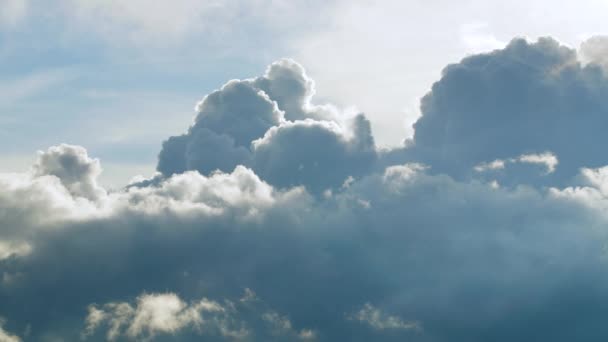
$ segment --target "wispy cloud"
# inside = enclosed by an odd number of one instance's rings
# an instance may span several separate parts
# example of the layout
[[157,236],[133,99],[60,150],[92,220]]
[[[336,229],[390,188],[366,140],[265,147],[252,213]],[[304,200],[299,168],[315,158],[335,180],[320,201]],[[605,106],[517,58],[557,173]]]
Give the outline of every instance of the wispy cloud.
[[3,95],[0,98],[0,109],[5,108],[23,101],[28,100],[31,102],[37,94],[67,82],[76,78],[77,74],[75,70],[67,69],[51,69],[37,72],[34,72],[14,78],[4,78],[0,79],[0,93]]

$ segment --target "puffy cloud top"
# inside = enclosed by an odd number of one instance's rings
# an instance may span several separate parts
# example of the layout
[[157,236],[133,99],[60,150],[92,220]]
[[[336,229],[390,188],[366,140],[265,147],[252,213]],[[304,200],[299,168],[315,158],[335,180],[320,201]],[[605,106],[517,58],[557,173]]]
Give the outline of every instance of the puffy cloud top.
[[217,170],[228,172],[238,165],[248,165],[265,180],[279,187],[303,185],[313,192],[317,193],[341,185],[347,177],[362,174],[372,167],[375,157],[375,147],[369,121],[361,114],[352,119],[349,125],[340,120],[336,109],[328,105],[322,106],[311,104],[315,84],[306,74],[303,67],[292,60],[285,59],[273,63],[263,76],[254,79],[230,81],[220,89],[206,96],[196,107],[198,113],[194,123],[184,135],[169,138],[164,144],[159,156],[158,170],[165,176],[190,170],[196,170],[204,174]]
[[469,175],[475,166],[498,159],[503,160],[526,154],[537,154],[549,151],[556,155],[560,163],[553,175],[542,180],[561,183],[577,174],[579,168],[587,166],[597,167],[606,162],[600,147],[605,138],[604,129],[608,121],[608,102],[605,95],[608,88],[608,79],[594,62],[583,66],[577,59],[576,51],[561,45],[553,39],[545,38],[531,44],[523,39],[515,39],[504,49],[465,58],[459,63],[448,66],[443,72],[442,77],[422,100],[421,108],[422,116],[414,125],[415,133],[410,151],[414,158],[431,165],[439,172],[444,172],[459,178]]
[[37,176],[43,176],[48,175],[57,177],[65,187],[69,190],[72,195],[86,198],[92,200],[98,199],[105,195],[105,190],[100,187],[97,183],[97,178],[102,170],[100,166],[99,160],[89,158],[86,150],[82,147],[64,144],[52,147],[45,152],[39,152],[38,160],[34,166],[34,174]]

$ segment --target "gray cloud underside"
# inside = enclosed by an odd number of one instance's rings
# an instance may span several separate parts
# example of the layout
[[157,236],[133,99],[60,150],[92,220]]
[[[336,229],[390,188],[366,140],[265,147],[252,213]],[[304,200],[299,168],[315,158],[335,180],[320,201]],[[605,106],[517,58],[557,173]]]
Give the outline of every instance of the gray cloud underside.
[[199,102],[194,124],[182,135],[168,138],[159,154],[158,175],[134,183],[119,191],[107,191],[96,183],[102,166],[79,146],[59,145],[41,153],[29,173],[0,175],[0,304],[0,341],[112,340],[249,341],[604,341],[608,333],[608,304],[607,241],[608,173],[601,148],[606,117],[605,78],[599,60],[582,66],[575,51],[546,38],[534,44],[516,39],[503,50],[469,57],[445,69],[442,77],[422,101],[422,116],[416,124],[415,138],[400,149],[378,151],[365,115],[347,116],[334,106],[313,104],[314,85],[300,65],[288,59],[275,62],[260,78],[231,81]]

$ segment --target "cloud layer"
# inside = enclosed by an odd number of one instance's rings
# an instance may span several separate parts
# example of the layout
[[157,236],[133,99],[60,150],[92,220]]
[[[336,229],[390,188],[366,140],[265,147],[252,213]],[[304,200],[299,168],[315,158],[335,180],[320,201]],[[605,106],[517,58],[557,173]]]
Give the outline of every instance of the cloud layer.
[[63,144],[42,151],[29,173],[0,174],[0,315],[6,319],[0,330],[0,341],[50,341],[61,340],[124,341],[137,340],[224,341],[512,341],[516,340],[603,341],[608,334],[605,318],[608,313],[607,235],[608,173],[602,152],[605,75],[597,62],[581,65],[576,52],[548,38],[532,43],[517,38],[503,50],[469,57],[449,67],[422,102],[422,113],[413,140],[395,150],[377,150],[368,120],[363,114],[351,115],[334,106],[314,104],[314,84],[299,64],[287,59],[274,62],[260,78],[230,81],[197,104],[195,122],[181,135],[166,139],[159,154],[158,174],[137,180],[123,189],[110,191],[97,184],[102,165],[81,147]]

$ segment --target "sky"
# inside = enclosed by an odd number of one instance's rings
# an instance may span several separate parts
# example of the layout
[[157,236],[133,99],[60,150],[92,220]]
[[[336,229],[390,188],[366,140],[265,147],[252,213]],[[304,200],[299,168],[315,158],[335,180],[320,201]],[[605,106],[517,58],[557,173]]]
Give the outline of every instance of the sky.
[[608,2],[604,0],[562,1],[397,1],[237,0],[233,1],[0,0],[0,342],[103,341],[605,341],[608,334],[608,254],[608,158],[605,151],[608,122]]
[[229,79],[243,79],[259,75],[273,61],[287,56],[301,63],[316,82],[318,102],[336,104],[345,112],[365,112],[372,123],[377,143],[384,147],[397,146],[413,134],[412,125],[420,114],[419,101],[439,77],[443,68],[470,54],[503,47],[513,38],[550,36],[573,48],[578,48],[583,41],[608,29],[603,14],[608,6],[604,0],[566,1],[557,6],[552,1],[512,1],[507,4],[473,0],[461,1],[296,1],[268,0],[213,1],[181,0],[168,2],[154,1],[3,0],[0,18],[0,41],[2,137],[0,166],[5,170],[18,171],[26,169],[32,161],[31,152],[62,142],[83,145],[105,161],[102,182],[111,187],[125,186],[134,174],[148,174],[153,171],[158,149],[167,133],[176,133],[193,121],[195,103]]

